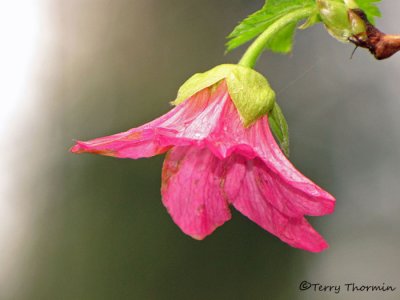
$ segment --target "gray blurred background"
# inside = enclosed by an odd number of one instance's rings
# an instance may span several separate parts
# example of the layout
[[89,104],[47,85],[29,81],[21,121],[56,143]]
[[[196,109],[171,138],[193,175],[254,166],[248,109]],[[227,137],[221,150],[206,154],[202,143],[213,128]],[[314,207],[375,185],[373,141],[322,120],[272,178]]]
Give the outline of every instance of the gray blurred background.
[[[358,50],[351,61],[352,46],[334,41],[320,25],[298,33],[294,53],[288,57],[266,53],[256,68],[268,77],[287,118],[291,133],[291,159],[302,172],[337,197],[337,209],[333,215],[310,220],[330,243],[331,248],[319,255],[291,248],[235,212],[232,219],[204,241],[198,242],[184,235],[172,221],[160,200],[160,174],[163,157],[132,161],[85,155],[72,155],[67,151],[75,139],[89,139],[122,131],[146,122],[168,111],[180,84],[192,74],[226,62],[236,62],[243,52],[242,48],[224,57],[225,37],[240,19],[262,6],[261,0],[68,0],[17,0],[1,2],[0,100],[0,300],[50,299],[400,299],[400,121],[399,80],[400,54],[387,61],[377,62],[365,50]],[[383,284],[397,286],[395,293],[348,293],[300,292],[298,286],[302,280],[325,284]],[[400,31],[400,2],[391,0],[381,4],[385,18],[378,21],[379,28],[389,32]]]

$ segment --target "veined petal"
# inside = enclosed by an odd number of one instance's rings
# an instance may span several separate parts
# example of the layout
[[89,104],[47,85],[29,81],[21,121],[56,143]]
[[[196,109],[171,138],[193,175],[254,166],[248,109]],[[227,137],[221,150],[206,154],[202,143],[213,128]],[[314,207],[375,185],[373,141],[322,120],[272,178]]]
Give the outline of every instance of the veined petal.
[[[204,128],[196,123],[203,119],[204,111],[210,111],[210,89],[205,89],[159,118],[141,126],[127,131],[109,136],[99,138],[84,142],[78,140],[75,146],[71,148],[71,152],[78,153],[91,153],[122,158],[130,158],[134,159],[142,157],[148,157],[163,153],[169,150],[171,146],[180,145],[189,145],[192,138],[204,136]],[[197,124],[196,127],[192,123]]]
[[129,158],[133,159],[153,156],[166,152],[173,146],[183,146],[192,145],[203,146],[208,143],[208,137],[215,129],[221,119],[224,119],[222,115],[227,102],[231,102],[225,82],[222,82],[214,92],[212,88],[206,88],[154,121],[133,129],[113,135],[99,138],[85,142],[77,141],[75,146],[71,148],[71,152],[78,153],[91,153],[122,158]]
[[[298,208],[299,213],[312,216],[320,216],[333,213],[335,206],[335,198],[317,185],[298,171],[282,152],[275,140],[269,128],[267,119],[265,119],[265,124],[259,123],[259,130],[260,138],[259,142],[261,146],[256,149],[265,165],[270,171],[271,176],[275,175],[275,181],[277,189],[280,190],[282,195],[286,195],[286,199],[291,202],[294,207]],[[259,175],[262,177],[267,175]]]
[[[289,192],[286,194],[285,188],[274,186],[279,183],[274,177],[261,160],[257,158],[253,160],[247,160],[239,156],[233,156],[230,160],[224,185],[224,189],[227,197],[236,209],[263,228],[278,237],[283,241],[294,247],[299,248],[313,252],[321,252],[329,246],[322,237],[316,232],[302,215],[292,213],[297,211],[296,203],[292,204],[290,197],[299,197]],[[284,203],[286,207],[282,206]]]
[[299,172],[290,162],[282,152],[271,133],[268,122],[268,115],[256,121],[252,126],[247,128],[243,127],[238,113],[231,101],[224,101],[224,108],[218,123],[207,139],[209,148],[217,156],[222,159],[227,158],[233,155],[239,155],[248,159],[252,159],[259,158],[257,165],[262,172],[258,175],[259,180],[274,188],[274,193],[267,198],[275,208],[287,215],[292,216],[301,216],[305,215],[318,216],[328,214],[333,212],[335,203],[334,197],[329,194]]
[[162,175],[162,194],[163,202],[175,222],[181,229],[185,233],[196,239],[203,239],[232,217],[221,187],[223,180],[223,162],[216,157],[206,148],[188,147],[175,147],[168,153],[164,163]]

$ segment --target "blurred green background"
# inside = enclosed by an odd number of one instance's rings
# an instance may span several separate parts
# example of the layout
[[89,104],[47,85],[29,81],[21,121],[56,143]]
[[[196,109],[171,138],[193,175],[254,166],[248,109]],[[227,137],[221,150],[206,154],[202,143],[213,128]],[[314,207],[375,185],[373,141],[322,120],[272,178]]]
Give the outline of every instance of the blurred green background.
[[[237,62],[244,48],[224,56],[225,37],[238,21],[261,6],[264,1],[232,0],[69,0],[17,0],[4,5],[10,10],[2,10],[2,74],[0,127],[2,156],[0,163],[0,299],[76,300],[97,299],[378,299],[399,299],[400,281],[400,198],[400,123],[399,80],[400,54],[387,61],[377,62],[365,51],[359,50],[350,61],[352,46],[333,41],[321,25],[298,33],[294,52],[290,57],[266,53],[256,68],[268,77],[287,118],[291,132],[291,160],[305,174],[337,197],[337,210],[333,215],[310,220],[332,246],[325,253],[313,254],[290,248],[235,211],[230,221],[201,243],[183,235],[170,218],[160,200],[160,176],[163,157],[133,161],[86,155],[72,155],[67,151],[75,139],[84,140],[119,132],[142,124],[168,111],[180,84],[191,75],[225,62]],[[395,293],[331,293],[299,292],[298,285],[304,280],[328,284],[355,282],[361,284],[390,284],[399,288]],[[400,5],[397,1],[386,1],[381,5],[385,18],[377,22],[384,31],[394,32],[400,28],[398,17]]]

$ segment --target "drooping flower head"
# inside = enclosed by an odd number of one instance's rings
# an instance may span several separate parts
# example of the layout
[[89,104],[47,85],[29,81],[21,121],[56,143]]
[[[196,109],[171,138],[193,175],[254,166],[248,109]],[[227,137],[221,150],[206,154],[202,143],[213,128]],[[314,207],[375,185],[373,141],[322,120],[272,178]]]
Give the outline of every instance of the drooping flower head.
[[253,221],[291,246],[314,252],[322,251],[328,246],[322,237],[313,229],[304,216],[321,216],[333,212],[335,200],[332,196],[304,176],[290,163],[277,144],[271,132],[268,116],[276,109],[275,95],[264,77],[252,69],[234,65],[222,65],[204,73],[195,75],[182,86],[174,103],[176,107],[156,120],[125,132],[84,142],[77,142],[71,151],[75,153],[92,153],[115,157],[136,159],[143,157],[149,157],[167,152],[162,171],[162,201],[173,219],[183,232],[196,239],[203,239],[231,218],[230,205]]

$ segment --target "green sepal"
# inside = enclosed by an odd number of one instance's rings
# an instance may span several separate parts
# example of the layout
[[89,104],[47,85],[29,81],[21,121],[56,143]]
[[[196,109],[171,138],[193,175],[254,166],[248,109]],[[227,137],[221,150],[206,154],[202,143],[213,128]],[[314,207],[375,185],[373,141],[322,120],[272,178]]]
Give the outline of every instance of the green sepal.
[[196,73],[191,77],[180,87],[178,91],[177,98],[171,103],[174,105],[178,105],[198,92],[206,88],[211,86],[227,77],[231,71],[234,65],[228,64],[223,64],[203,73]]
[[278,104],[276,102],[275,104],[269,115],[269,124],[272,131],[280,146],[280,147],[286,156],[289,157],[289,135],[288,126],[285,118]]
[[[346,9],[360,9],[366,14],[369,21],[374,25],[375,23],[375,19],[376,17],[380,17],[382,16],[380,11],[378,7],[377,8],[377,3],[381,2],[381,0],[324,0],[321,2],[334,2],[345,5]],[[322,1],[318,0],[317,0],[317,4]]]
[[180,88],[176,99],[171,104],[178,105],[198,92],[215,84],[225,79],[226,81],[229,94],[241,117],[244,126],[248,126],[261,117],[266,114],[274,107],[275,101],[275,93],[271,88],[266,78],[256,71],[250,68],[238,65],[228,64],[224,64],[216,67],[204,73],[199,73],[194,75],[185,82]]
[[326,28],[331,35],[338,40],[343,42],[347,42],[352,35],[351,30],[351,26],[350,21],[348,15],[348,9],[342,0],[317,0],[317,5],[319,9],[321,18]]
[[331,35],[338,40],[344,42],[348,42],[350,37],[357,36],[366,32],[366,25],[364,21],[356,14],[351,10],[357,7],[357,3],[352,0],[317,0],[317,5],[319,9],[319,13],[322,20],[326,28]]
[[343,0],[347,8],[352,9],[358,9],[359,7],[356,1],[354,0]]
[[253,69],[237,65],[228,76],[226,79],[229,93],[233,102],[238,110],[243,122],[245,126],[249,126],[255,121],[269,112],[274,106],[276,96],[265,77]]

